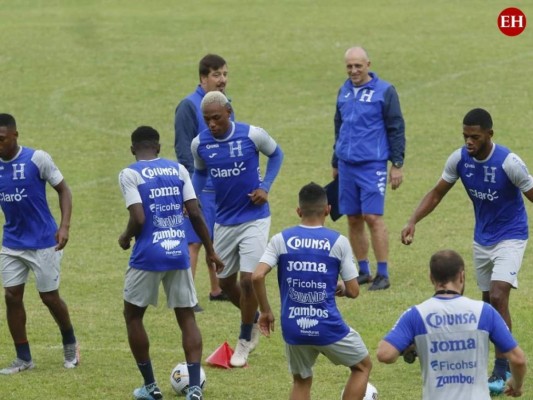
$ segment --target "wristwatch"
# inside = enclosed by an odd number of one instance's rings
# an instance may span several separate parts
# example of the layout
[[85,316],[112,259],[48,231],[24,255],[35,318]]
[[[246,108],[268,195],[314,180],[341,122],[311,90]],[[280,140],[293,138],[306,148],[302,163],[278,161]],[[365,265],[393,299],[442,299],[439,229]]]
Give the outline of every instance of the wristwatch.
[[397,162],[393,162],[392,165],[397,168],[402,168],[403,166],[403,161],[395,161]]

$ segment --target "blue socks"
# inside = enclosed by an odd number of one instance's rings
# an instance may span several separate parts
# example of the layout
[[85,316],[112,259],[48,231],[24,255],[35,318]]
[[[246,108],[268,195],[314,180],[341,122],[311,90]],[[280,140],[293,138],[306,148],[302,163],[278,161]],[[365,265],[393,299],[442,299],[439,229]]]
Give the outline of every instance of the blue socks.
[[493,372],[494,375],[505,380],[506,380],[506,373],[509,369],[509,367],[508,360],[504,358],[496,358],[494,367]]
[[74,329],[72,328],[65,330],[59,330],[61,331],[62,339],[62,343],[63,345],[72,344],[76,343],[76,339],[74,333]]
[[388,263],[386,262],[378,262],[377,265],[377,274],[382,276],[386,278],[388,278]]
[[239,339],[244,339],[248,341],[252,340],[251,339],[251,335],[253,326],[253,324],[247,324],[241,323],[241,327],[240,332]]
[[197,363],[187,363],[187,365],[189,376],[189,387],[196,386],[200,386],[200,377],[201,365],[198,361]]
[[138,368],[140,372],[143,377],[145,386],[151,385],[151,384],[155,383],[155,380],[152,365],[150,359],[149,361],[142,363],[137,363]]
[[22,360],[27,362],[32,360],[29,344],[28,340],[27,342],[20,343],[16,343],[15,346],[17,357],[18,358]]
[[359,275],[370,275],[370,264],[368,259],[364,259],[366,260],[359,260],[357,261],[359,268]]

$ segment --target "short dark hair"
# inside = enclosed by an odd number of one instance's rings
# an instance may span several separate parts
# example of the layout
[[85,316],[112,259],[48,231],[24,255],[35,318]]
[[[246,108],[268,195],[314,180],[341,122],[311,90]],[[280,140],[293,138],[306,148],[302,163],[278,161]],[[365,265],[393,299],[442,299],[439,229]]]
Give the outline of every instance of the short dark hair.
[[302,187],[299,193],[299,204],[300,210],[304,216],[313,215],[320,215],[324,212],[324,208],[327,204],[327,195],[325,189],[321,186],[311,181],[310,183]]
[[16,123],[15,119],[12,115],[5,113],[0,113],[0,126],[16,129]]
[[140,126],[132,132],[131,137],[132,145],[158,145],[160,137],[159,133],[153,128],[149,126]]
[[463,125],[470,126],[480,126],[484,130],[492,129],[493,124],[492,119],[490,113],[485,110],[481,108],[476,108],[469,111],[465,116],[463,120]]
[[456,252],[452,250],[441,250],[432,255],[430,261],[430,274],[437,283],[444,284],[453,281],[456,277],[458,273],[464,270],[464,262],[461,256]]
[[200,77],[205,76],[209,74],[211,70],[216,70],[221,68],[228,63],[220,56],[215,54],[208,54],[202,58],[199,63],[199,73]]

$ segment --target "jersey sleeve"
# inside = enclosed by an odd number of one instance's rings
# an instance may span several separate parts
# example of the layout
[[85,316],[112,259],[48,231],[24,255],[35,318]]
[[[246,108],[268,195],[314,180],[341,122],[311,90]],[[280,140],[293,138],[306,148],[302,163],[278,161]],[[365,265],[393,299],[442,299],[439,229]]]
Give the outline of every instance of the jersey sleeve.
[[267,246],[264,253],[259,261],[266,264],[273,268],[277,266],[279,257],[281,254],[286,253],[285,243],[280,232],[272,237]]
[[416,307],[412,307],[405,311],[400,317],[392,329],[383,339],[396,348],[400,353],[402,352],[413,343],[416,335],[416,328],[417,324],[423,324],[421,317]]
[[523,192],[526,192],[533,188],[533,177],[529,173],[528,168],[518,155],[510,153],[505,159],[502,165],[503,170],[504,170],[511,182]]
[[253,141],[257,149],[264,155],[269,156],[276,150],[277,144],[273,138],[263,129],[259,127],[250,126],[249,138]]
[[37,167],[39,171],[41,179],[46,180],[51,186],[55,186],[59,184],[64,179],[63,176],[53,161],[51,156],[46,152],[42,150],[36,150],[32,157],[32,161]]
[[192,199],[196,199],[197,198],[190,176],[188,170],[181,164],[179,164],[179,175],[183,182],[184,182],[183,191],[183,201],[185,202]]
[[127,208],[133,204],[142,203],[142,199],[138,189],[138,185],[143,182],[142,177],[134,170],[129,168],[125,168],[120,172],[119,177],[119,183],[125,203]]
[[483,306],[482,312],[480,318],[479,329],[486,330],[489,334],[489,338],[500,351],[504,353],[512,350],[518,345],[517,343],[505,322],[499,313],[489,304],[485,303]]
[[205,170],[206,168],[205,161],[204,163],[203,159],[199,156],[198,149],[200,142],[199,135],[192,140],[191,145],[191,151],[194,161],[194,169],[199,170]]
[[330,255],[333,257],[337,258],[341,261],[340,266],[340,276],[343,281],[348,281],[354,279],[359,275],[352,255],[352,250],[350,244],[348,240],[345,236],[341,235],[337,240],[333,246]]
[[455,183],[459,178],[457,170],[457,165],[461,158],[461,149],[458,149],[452,153],[448,158],[445,164],[444,170],[442,174],[442,179],[447,182],[451,184]]

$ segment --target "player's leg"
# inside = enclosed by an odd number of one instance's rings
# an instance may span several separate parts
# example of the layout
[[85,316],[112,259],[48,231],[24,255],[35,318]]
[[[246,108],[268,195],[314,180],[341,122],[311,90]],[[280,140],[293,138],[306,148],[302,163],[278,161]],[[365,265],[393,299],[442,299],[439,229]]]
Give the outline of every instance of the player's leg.
[[360,198],[362,213],[370,232],[370,240],[377,263],[377,270],[374,281],[368,290],[380,290],[390,288],[388,269],[388,232],[383,218],[385,202],[385,198],[387,179],[387,165],[386,161],[365,163],[359,170],[357,177],[357,184],[360,189]]
[[126,273],[124,288],[124,311],[123,311],[127,332],[129,346],[138,368],[143,378],[144,385],[134,390],[133,395],[135,399],[162,399],[162,394],[156,383],[149,351],[150,344],[148,336],[144,326],[143,319],[145,312],[149,304],[157,305],[158,289],[160,281],[162,277],[162,273],[138,270],[130,267]]
[[16,358],[11,365],[0,370],[0,374],[14,374],[34,367],[32,360],[31,353],[26,331],[26,314],[23,301],[25,286],[29,272],[29,268],[25,263],[21,256],[25,251],[17,251],[5,248],[2,248],[0,255],[2,278],[6,310],[7,323],[12,337],[16,352]]
[[30,251],[25,252],[25,261],[35,274],[37,288],[42,302],[46,306],[53,317],[60,330],[62,339],[64,358],[64,367],[69,369],[78,366],[80,358],[79,351],[79,347],[76,339],[67,304],[60,296],[59,292],[60,278],[60,265],[63,251],[56,251],[54,247]]
[[[506,240],[497,244],[492,248],[491,257],[493,261],[493,265],[489,290],[489,299],[490,303],[499,313],[505,321],[511,331],[512,325],[511,314],[509,308],[509,301],[511,289],[518,287],[518,274],[520,270],[527,242],[526,240]],[[495,364],[492,375],[496,376],[504,383],[510,374],[509,364],[508,361],[499,350],[495,347]]]
[[167,299],[167,303],[168,307],[173,309],[182,334],[182,345],[187,363],[189,374],[189,383],[190,387],[197,386],[200,391],[200,379],[202,348],[202,337],[195,319],[195,315],[192,306],[197,303],[197,299],[196,292],[190,269],[180,270],[168,271],[163,279],[163,283]]
[[372,367],[372,363],[367,349],[360,335],[351,327],[349,333],[342,339],[330,345],[323,346],[321,351],[330,361],[336,365],[343,365],[349,367],[351,372],[347,382],[343,391],[342,400],[358,399],[362,399],[366,391],[369,375]]
[[339,161],[339,211],[343,214],[347,215],[348,225],[348,237],[359,268],[358,284],[365,284],[372,280],[368,256],[369,250],[369,239],[365,229],[365,224],[361,208],[360,191],[357,183],[357,175],[356,168],[352,165]]
[[293,377],[293,383],[289,397],[289,400],[311,400],[311,392],[313,372],[312,369],[319,354],[320,354],[316,346],[298,345],[293,345],[285,344],[285,352],[288,363],[289,371]]
[[239,338],[235,351],[230,361],[231,365],[237,367],[241,367],[245,365],[250,352],[254,350],[259,341],[260,334],[258,324],[256,323],[259,316],[258,310],[258,303],[253,289],[252,276],[265,250],[267,244],[270,226],[270,217],[268,217],[245,223],[240,225],[237,239],[239,244],[240,286],[241,296],[240,300],[241,318],[241,322]]
[[214,245],[215,251],[219,257],[224,263],[225,267],[218,275],[219,284],[224,293],[226,294],[233,305],[240,309],[241,290],[240,285],[237,281],[239,269],[239,255],[238,230],[241,225],[231,226],[223,226],[215,223],[214,234]]

